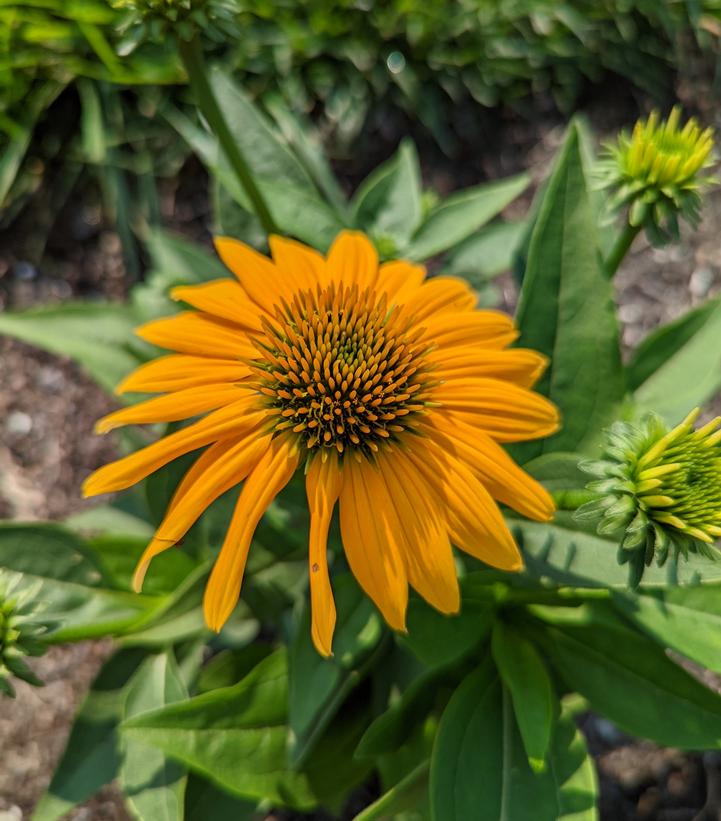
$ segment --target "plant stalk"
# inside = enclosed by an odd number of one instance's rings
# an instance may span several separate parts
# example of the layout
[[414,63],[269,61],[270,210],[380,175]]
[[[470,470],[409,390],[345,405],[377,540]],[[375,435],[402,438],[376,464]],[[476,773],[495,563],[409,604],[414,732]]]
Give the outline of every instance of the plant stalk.
[[623,259],[629,250],[634,240],[640,231],[642,226],[633,226],[627,222],[624,228],[619,234],[609,255],[604,263],[604,269],[608,279],[612,279],[616,273]]
[[267,234],[279,232],[259,189],[254,180],[247,162],[239,146],[232,135],[207,77],[207,70],[199,41],[196,37],[189,41],[179,40],[179,52],[189,79],[198,106],[218,140],[225,155],[249,199],[255,212]]

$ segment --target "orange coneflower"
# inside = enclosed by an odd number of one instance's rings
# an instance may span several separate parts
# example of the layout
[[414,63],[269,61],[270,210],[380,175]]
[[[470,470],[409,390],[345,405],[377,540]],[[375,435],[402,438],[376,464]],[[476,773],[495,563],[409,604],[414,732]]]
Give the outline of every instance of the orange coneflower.
[[217,238],[218,253],[237,278],[177,288],[172,295],[196,309],[148,323],[139,330],[141,338],[175,352],[140,367],[119,386],[119,390],[165,394],[100,419],[99,432],[122,425],[167,422],[207,415],[143,449],[98,470],[85,483],[86,496],[124,489],[181,455],[206,447],[179,485],[165,517],[139,563],[134,582],[138,589],[151,559],[180,540],[207,507],[225,491],[245,480],[224,542],[207,585],[204,606],[208,626],[219,631],[237,603],[248,550],[255,529],[266,508],[299,468],[304,468],[310,515],[309,559],[313,640],[320,653],[329,655],[336,615],[327,567],[326,539],[335,504],[339,501],[342,540],[351,571],[394,629],[404,629],[409,582],[429,603],[446,614],[459,610],[459,594],[451,543],[493,567],[520,570],[523,561],[494,499],[534,519],[549,520],[555,507],[546,491],[514,463],[499,444],[547,436],[558,428],[555,406],[530,390],[546,365],[544,357],[530,350],[506,348],[518,336],[510,318],[498,312],[475,310],[476,298],[465,282],[444,276],[426,280],[425,268],[403,261],[380,264],[371,242],[360,233],[342,232],[326,256],[293,240],[271,236],[272,261],[235,239]]

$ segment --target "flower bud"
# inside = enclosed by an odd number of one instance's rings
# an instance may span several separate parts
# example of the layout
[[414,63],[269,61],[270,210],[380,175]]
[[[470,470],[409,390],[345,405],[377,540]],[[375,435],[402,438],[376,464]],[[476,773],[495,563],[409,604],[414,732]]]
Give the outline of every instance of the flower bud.
[[599,519],[597,531],[603,535],[617,535],[620,541],[619,562],[631,562],[633,584],[639,584],[645,567],[655,558],[661,566],[671,553],[675,561],[693,551],[717,558],[719,554],[711,546],[721,534],[721,416],[696,430],[693,426],[700,412],[697,408],[680,424],[670,431],[659,417],[651,415],[638,425],[622,422],[613,425],[606,436],[604,460],[580,463],[581,469],[597,478],[586,486],[599,497],[576,510],[577,519]]
[[609,205],[613,211],[627,207],[630,226],[645,228],[649,241],[658,245],[678,237],[678,216],[695,226],[699,223],[703,192],[717,180],[706,172],[714,162],[713,154],[714,142],[712,128],[703,130],[694,118],[689,119],[683,127],[679,126],[680,108],[676,106],[666,120],[661,120],[658,112],[654,112],[644,121],[637,122],[630,137],[624,130],[615,143],[606,145],[606,154],[598,168],[603,187],[613,190]]

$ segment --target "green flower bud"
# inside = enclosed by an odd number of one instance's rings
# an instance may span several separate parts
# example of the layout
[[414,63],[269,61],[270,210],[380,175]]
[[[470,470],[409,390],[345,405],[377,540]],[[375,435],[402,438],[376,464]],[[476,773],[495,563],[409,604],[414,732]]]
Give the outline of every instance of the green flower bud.
[[680,107],[675,107],[667,119],[662,121],[658,112],[654,112],[644,121],[637,122],[631,135],[623,131],[615,143],[606,145],[606,153],[599,165],[599,176],[603,186],[613,191],[608,207],[613,211],[628,207],[630,225],[644,228],[650,241],[657,245],[679,237],[678,216],[695,226],[699,223],[703,192],[717,180],[706,172],[714,162],[713,152],[714,144],[712,128],[703,130],[693,117],[680,127]]
[[238,35],[237,22],[239,7],[237,0],[111,0],[112,6],[125,12],[124,18],[120,25],[120,31],[126,35],[121,51],[126,53],[143,41],[163,42],[170,35],[189,42],[196,33],[217,41]]
[[0,693],[14,698],[15,691],[9,679],[14,676],[36,686],[42,686],[42,682],[34,675],[25,662],[25,657],[42,655],[46,648],[44,637],[51,624],[42,618],[42,608],[35,600],[36,588],[20,588],[20,577],[15,577],[12,581],[0,574]]
[[579,519],[599,520],[597,531],[603,535],[617,535],[620,541],[619,561],[631,563],[633,585],[640,583],[644,568],[655,558],[661,566],[672,553],[674,560],[693,552],[716,558],[720,554],[711,546],[721,535],[721,416],[697,430],[693,426],[700,412],[697,408],[680,424],[670,431],[659,417],[651,415],[638,425],[621,422],[614,424],[608,432],[605,444],[605,460],[581,463],[581,469],[598,478],[587,485],[588,489],[598,494],[598,498],[578,508],[575,515]]

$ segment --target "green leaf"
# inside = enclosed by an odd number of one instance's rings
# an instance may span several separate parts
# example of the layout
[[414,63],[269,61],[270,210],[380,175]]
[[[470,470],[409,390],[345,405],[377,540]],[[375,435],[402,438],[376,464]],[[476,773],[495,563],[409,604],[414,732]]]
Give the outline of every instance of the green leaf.
[[5,334],[58,355],[67,356],[76,362],[107,391],[112,391],[121,379],[131,370],[139,364],[139,359],[130,348],[136,321],[130,308],[118,304],[89,303],[65,303],[59,306],[36,308],[20,312],[6,312],[0,314],[0,334]]
[[490,664],[486,664],[464,680],[456,691],[442,716],[432,754],[430,784],[432,818],[436,821],[539,821],[596,821],[596,787],[593,768],[582,739],[572,720],[565,716],[557,723],[545,773],[534,773],[530,768],[514,717],[509,694],[505,691]]
[[662,335],[649,343],[645,353],[646,358],[659,356],[655,352],[662,348],[666,351],[667,356],[643,382],[634,394],[640,410],[654,411],[659,414],[670,424],[677,424],[694,408],[705,403],[721,388],[721,346],[717,343],[721,335],[721,299],[715,299],[685,321],[679,321]]
[[555,402],[561,411],[563,423],[560,433],[544,441],[524,444],[515,449],[521,462],[551,451],[584,449],[594,443],[603,428],[616,414],[625,390],[620,354],[618,324],[613,303],[611,285],[602,272],[595,221],[589,198],[576,125],[571,125],[564,145],[544,193],[531,237],[527,265],[521,290],[517,321],[521,333],[519,344],[542,352],[550,358],[550,366],[536,388]]
[[692,749],[715,748],[721,746],[721,697],[705,687],[669,659],[663,647],[625,625],[608,605],[595,603],[576,608],[533,607],[532,612],[546,623],[536,636],[556,669],[567,685],[588,699],[592,709],[603,714],[630,734],[651,739],[661,745]]
[[502,679],[510,693],[516,719],[530,765],[534,771],[543,771],[546,766],[546,757],[551,740],[551,736],[558,705],[549,674],[543,661],[535,647],[515,628],[497,619],[494,625],[491,644],[493,657]]
[[193,284],[229,276],[228,271],[218,257],[210,250],[179,235],[157,228],[152,228],[145,240],[154,270],[164,274],[175,282]]
[[470,589],[474,580],[469,577],[462,582],[462,608],[460,614],[450,616],[441,614],[419,598],[412,598],[409,603],[407,614],[407,633],[399,638],[400,642],[411,650],[427,667],[439,667],[449,665],[465,656],[489,634],[493,618],[493,601],[485,597],[479,597]]
[[455,245],[468,237],[498,214],[529,186],[530,180],[528,175],[522,174],[507,179],[487,183],[452,194],[432,210],[412,238],[405,254],[411,260],[422,261]]
[[151,744],[232,793],[250,799],[263,799],[302,809],[314,806],[315,799],[307,777],[301,773],[293,773],[285,770],[287,727],[287,666],[285,653],[281,650],[264,660],[237,685],[198,696],[185,702],[149,712],[130,720],[123,725],[124,735],[130,740]]
[[333,656],[327,659],[320,656],[311,642],[309,601],[299,622],[289,652],[289,722],[290,730],[289,753],[291,766],[297,767],[308,755],[316,741],[350,692],[362,679],[368,658],[377,646],[382,634],[380,619],[372,605],[349,574],[335,577],[333,585],[338,619],[334,633]]
[[245,802],[219,789],[210,782],[191,773],[188,777],[185,798],[185,821],[232,821],[252,821],[257,818],[256,811],[256,802]]
[[114,534],[126,537],[136,537],[145,539],[149,541],[153,534],[154,529],[146,520],[112,505],[100,505],[88,508],[73,514],[64,520],[64,525],[68,528],[85,536],[93,536]]
[[721,298],[714,298],[695,308],[673,321],[653,331],[640,343],[627,367],[629,387],[634,392],[673,356],[677,354],[704,326],[721,303]]
[[[558,511],[552,523],[541,523],[519,520],[509,521],[524,555],[527,574],[537,579],[550,581],[558,585],[581,587],[614,587],[625,588],[629,586],[629,571],[627,566],[617,564],[618,541],[595,534],[595,525],[576,522],[571,512]],[[688,560],[680,559],[678,563],[668,562],[663,568],[653,564],[644,571],[643,586],[688,585],[721,580],[721,563],[695,554],[690,554]]]
[[[163,753],[138,741],[125,744],[119,775],[120,783],[130,805],[140,819],[163,821],[183,821],[186,784],[185,770],[177,764],[166,759]],[[128,685],[123,714],[123,719],[128,719],[146,711],[186,699],[187,691],[179,676],[175,661],[169,651],[146,659],[136,672]]]
[[416,150],[411,140],[405,138],[397,152],[389,161],[375,169],[360,186],[352,202],[354,224],[372,236],[391,236],[400,248],[404,246],[420,223],[422,215],[421,202],[421,183],[419,163]]
[[463,277],[476,287],[501,274],[512,269],[515,256],[527,229],[526,222],[496,222],[481,228],[478,232],[455,247],[449,254],[443,266],[443,274]]
[[105,635],[124,631],[158,606],[159,599],[109,589],[110,580],[104,576],[101,566],[79,537],[62,527],[42,524],[0,524],[0,567],[14,573],[21,573],[27,580],[38,584],[36,599],[46,604],[48,618],[57,620],[58,626],[50,636],[52,641],[59,642]]
[[717,584],[671,588],[663,590],[649,590],[637,595],[614,592],[613,602],[626,617],[663,647],[669,647],[715,672],[721,673],[721,585]]
[[126,692],[125,687],[145,656],[140,650],[120,650],[107,661],[96,678],[77,715],[64,752],[56,769],[47,792],[41,799],[32,815],[32,821],[54,821],[64,815],[76,805],[83,802],[116,777],[120,763],[116,728],[121,718]]
[[396,819],[401,818],[400,813],[416,806],[421,802],[427,791],[428,776],[430,761],[425,761],[409,773],[395,785],[388,790],[378,799],[354,817],[353,821],[384,821],[391,818]]

